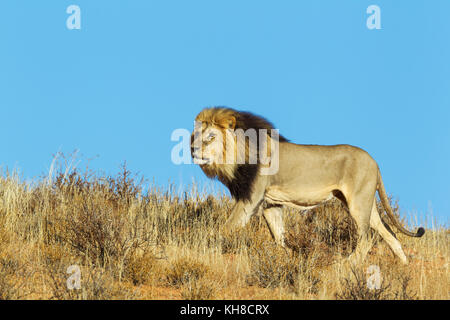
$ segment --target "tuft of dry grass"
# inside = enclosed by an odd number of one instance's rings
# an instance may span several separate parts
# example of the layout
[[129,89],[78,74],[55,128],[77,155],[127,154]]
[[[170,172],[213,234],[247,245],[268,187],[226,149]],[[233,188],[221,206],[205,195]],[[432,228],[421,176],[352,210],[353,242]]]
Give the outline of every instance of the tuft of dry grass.
[[167,282],[171,285],[177,287],[199,281],[201,279],[208,273],[209,269],[206,265],[201,262],[195,260],[191,258],[182,257],[176,260],[167,271]]
[[[447,227],[436,226],[419,239],[397,235],[411,261],[408,266],[402,266],[379,236],[374,235],[374,246],[364,263],[358,266],[346,266],[345,259],[356,246],[355,224],[341,204],[333,201],[306,212],[286,209],[284,217],[286,228],[286,249],[275,246],[262,216],[254,216],[245,228],[224,234],[221,229],[234,203],[224,194],[210,195],[199,191],[195,185],[187,192],[178,195],[172,186],[165,190],[149,184],[142,178],[129,172],[125,163],[115,176],[98,175],[88,169],[81,171],[72,167],[73,161],[60,155],[49,176],[40,178],[31,183],[24,183],[16,173],[3,172],[0,176],[0,299],[449,299],[449,257],[450,231]],[[367,271],[370,265],[378,266],[383,280],[380,289],[370,289],[367,285]],[[71,290],[67,287],[68,267],[78,266],[81,273],[81,288]],[[397,216],[400,217],[398,205],[392,201]]]

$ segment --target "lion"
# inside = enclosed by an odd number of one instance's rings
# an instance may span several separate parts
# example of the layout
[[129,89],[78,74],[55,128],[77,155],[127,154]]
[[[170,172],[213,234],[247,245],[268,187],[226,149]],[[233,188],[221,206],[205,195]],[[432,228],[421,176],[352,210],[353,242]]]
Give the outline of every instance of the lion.
[[[363,260],[370,249],[369,228],[376,230],[404,264],[409,263],[400,244],[393,232],[382,222],[376,201],[376,191],[389,218],[398,230],[411,237],[421,237],[426,231],[421,227],[414,233],[405,229],[396,218],[390,205],[377,162],[365,151],[352,145],[306,145],[293,143],[278,133],[271,122],[260,116],[247,112],[224,107],[204,108],[196,117],[196,125],[191,136],[191,156],[209,178],[218,179],[229,189],[231,195],[236,201],[223,229],[230,230],[245,226],[250,217],[261,210],[274,240],[285,248],[282,212],[283,205],[301,209],[309,209],[334,198],[340,200],[356,223],[359,241],[349,259],[356,258]],[[245,134],[238,144],[237,130],[247,132],[252,129],[260,134]],[[262,172],[274,163],[276,171],[269,174]],[[262,149],[254,145],[265,145],[268,152],[264,157]],[[256,155],[257,161],[249,161]]]

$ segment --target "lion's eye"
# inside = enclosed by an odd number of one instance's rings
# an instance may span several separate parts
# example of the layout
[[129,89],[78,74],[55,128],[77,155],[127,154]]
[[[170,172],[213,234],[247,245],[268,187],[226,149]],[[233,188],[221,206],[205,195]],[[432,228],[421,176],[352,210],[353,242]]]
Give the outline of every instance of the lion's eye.
[[210,133],[206,138],[206,141],[212,141],[215,137],[216,135],[214,133]]

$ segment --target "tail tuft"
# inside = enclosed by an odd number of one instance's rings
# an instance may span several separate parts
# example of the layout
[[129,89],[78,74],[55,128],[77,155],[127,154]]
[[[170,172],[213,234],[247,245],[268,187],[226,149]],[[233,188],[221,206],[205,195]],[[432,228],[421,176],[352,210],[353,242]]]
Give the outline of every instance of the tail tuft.
[[425,231],[426,230],[422,227],[419,227],[416,233],[415,237],[422,237],[424,235]]

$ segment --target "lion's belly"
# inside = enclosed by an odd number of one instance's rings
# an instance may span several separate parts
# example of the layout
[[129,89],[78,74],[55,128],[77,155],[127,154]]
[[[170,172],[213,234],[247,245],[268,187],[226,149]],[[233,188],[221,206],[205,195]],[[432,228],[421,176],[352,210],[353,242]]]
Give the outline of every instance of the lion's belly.
[[294,190],[289,188],[285,188],[278,186],[271,186],[266,189],[264,199],[267,203],[272,204],[291,206],[292,207],[303,210],[311,209],[322,203],[327,201],[333,198],[332,187],[330,191],[329,188],[324,190],[308,191]]

